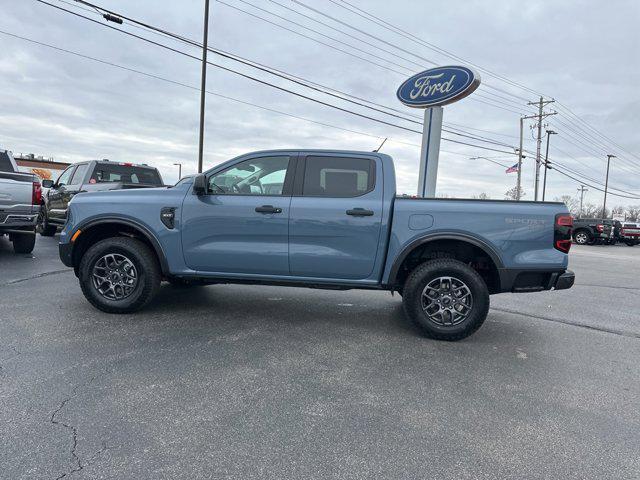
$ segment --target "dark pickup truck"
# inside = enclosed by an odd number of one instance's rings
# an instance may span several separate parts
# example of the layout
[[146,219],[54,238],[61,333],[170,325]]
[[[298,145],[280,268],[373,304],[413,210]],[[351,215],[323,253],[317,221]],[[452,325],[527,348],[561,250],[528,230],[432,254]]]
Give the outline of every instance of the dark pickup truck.
[[131,163],[112,162],[108,160],[95,160],[73,164],[68,167],[55,182],[51,180],[43,180],[42,186],[49,189],[43,197],[43,206],[40,218],[39,230],[42,236],[53,236],[58,228],[65,224],[68,205],[70,201],[77,193],[136,188],[146,188],[163,186],[163,182],[159,172],[156,168],[145,165],[135,165]]
[[575,242],[580,245],[607,243],[613,242],[614,238],[614,229],[612,221],[608,219],[601,219],[580,218],[574,219],[573,226],[573,238]]

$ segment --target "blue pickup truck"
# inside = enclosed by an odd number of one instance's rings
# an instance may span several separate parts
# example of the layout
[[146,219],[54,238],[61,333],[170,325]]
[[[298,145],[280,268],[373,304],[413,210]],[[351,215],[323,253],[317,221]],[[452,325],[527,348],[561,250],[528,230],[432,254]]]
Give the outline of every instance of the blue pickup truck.
[[174,187],[83,193],[73,198],[58,247],[63,264],[74,268],[86,299],[98,309],[115,314],[139,310],[155,296],[162,280],[181,285],[228,283],[279,285],[331,289],[377,289],[402,294],[405,313],[431,338],[456,341],[475,332],[487,317],[490,294],[571,288],[575,275],[567,269],[573,221],[564,204],[481,200],[428,199],[397,196],[393,160],[386,154],[365,152],[310,150],[276,150],[245,154],[200,174],[180,180]]

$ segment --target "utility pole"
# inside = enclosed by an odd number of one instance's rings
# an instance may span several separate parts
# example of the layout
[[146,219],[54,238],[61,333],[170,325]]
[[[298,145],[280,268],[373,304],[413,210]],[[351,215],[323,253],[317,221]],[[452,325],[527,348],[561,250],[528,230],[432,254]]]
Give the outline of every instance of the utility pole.
[[175,163],[172,165],[180,167],[179,168],[179,172],[178,179],[179,181],[182,177],[181,173],[182,169],[182,163]]
[[579,187],[578,190],[580,193],[580,203],[579,218],[583,217],[582,216],[583,206],[583,201],[584,193],[589,190],[584,186],[586,185],[580,185],[580,189]]
[[521,174],[522,170],[523,150],[523,124],[525,117],[521,117],[519,123],[519,127],[520,135],[519,139],[518,160],[517,181],[516,196],[516,200],[521,200]]
[[550,136],[558,133],[552,130],[546,130],[547,140],[546,148],[546,152],[544,166],[545,167],[542,194],[542,201],[545,202],[546,184],[547,174],[547,170],[550,169],[549,164],[550,163],[548,159],[549,155],[549,148]]
[[207,55],[208,43],[209,6],[209,0],[205,0],[204,20],[203,43],[202,63],[201,72],[200,118],[199,137],[198,173],[201,173],[203,168],[203,157],[204,135],[205,104],[206,90]]
[[546,100],[541,96],[538,102],[528,102],[528,105],[538,105],[538,114],[533,116],[533,118],[537,118],[537,139],[536,154],[535,177],[535,191],[534,198],[536,202],[538,200],[539,182],[539,175],[541,163],[541,150],[543,119],[548,116],[556,114],[558,112],[542,112],[545,105],[555,102],[555,100]]
[[605,184],[604,199],[603,203],[602,218],[604,219],[606,216],[606,202],[608,186],[609,171],[610,167],[610,162],[611,158],[616,158],[616,156],[608,153],[607,158],[607,166]]

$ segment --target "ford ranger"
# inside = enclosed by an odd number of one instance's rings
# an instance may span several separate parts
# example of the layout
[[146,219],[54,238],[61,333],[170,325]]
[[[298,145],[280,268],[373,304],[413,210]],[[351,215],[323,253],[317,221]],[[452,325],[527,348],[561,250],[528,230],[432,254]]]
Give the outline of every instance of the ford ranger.
[[70,203],[68,218],[60,236],[60,256],[64,264],[74,268],[85,298],[98,309],[114,313],[133,312],[148,303],[158,291],[162,278],[174,284],[239,283],[297,286],[331,289],[374,289],[400,293],[407,316],[430,338],[458,341],[479,329],[488,314],[490,294],[571,288],[575,275],[567,269],[573,221],[563,203],[411,198],[396,196],[394,164],[388,154],[345,151],[261,151],[243,155],[169,187],[78,194]]
[[7,234],[12,243],[15,253],[31,253],[35,244],[35,230],[42,197],[40,178],[31,173],[20,173],[15,161],[10,151],[0,150],[0,236]]

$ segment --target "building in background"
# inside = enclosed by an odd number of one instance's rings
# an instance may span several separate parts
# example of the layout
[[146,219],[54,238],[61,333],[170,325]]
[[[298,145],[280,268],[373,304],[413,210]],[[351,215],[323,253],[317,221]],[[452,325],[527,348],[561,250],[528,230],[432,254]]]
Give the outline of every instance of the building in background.
[[41,156],[36,156],[33,154],[13,154],[20,172],[33,173],[37,175],[42,179],[47,179],[56,180],[61,173],[71,164],[68,163],[55,161],[52,157],[48,158]]

